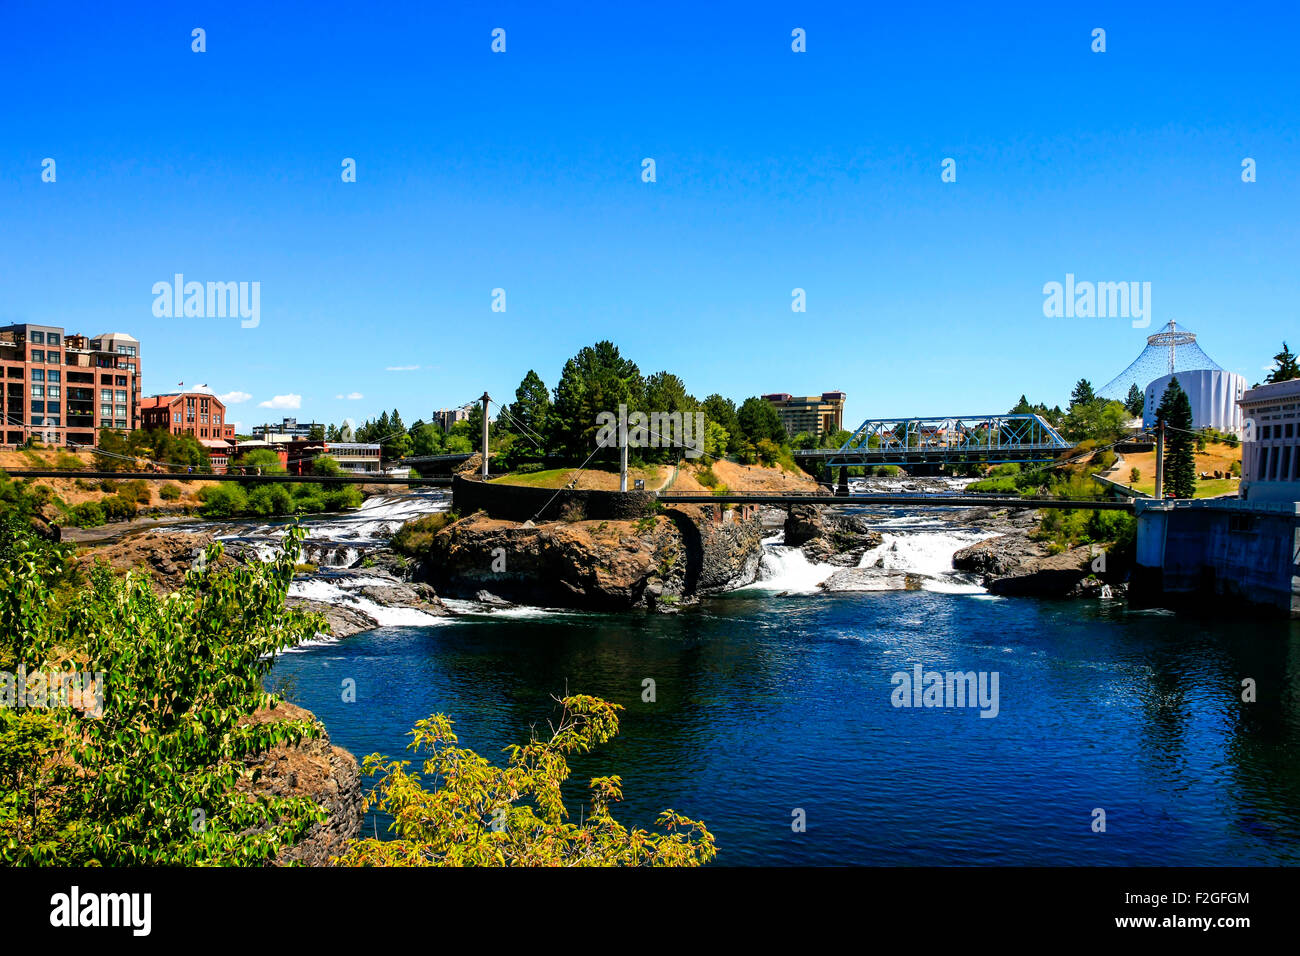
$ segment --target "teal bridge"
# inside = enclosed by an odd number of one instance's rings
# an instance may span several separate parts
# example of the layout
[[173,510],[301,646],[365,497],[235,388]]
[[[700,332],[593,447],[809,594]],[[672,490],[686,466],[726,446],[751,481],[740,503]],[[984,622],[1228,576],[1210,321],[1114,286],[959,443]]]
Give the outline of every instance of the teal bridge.
[[917,465],[1028,463],[1053,461],[1073,445],[1040,416],[1035,414],[991,415],[877,419],[864,421],[840,448],[796,450],[793,455],[803,464],[829,466],[895,465],[904,467]]

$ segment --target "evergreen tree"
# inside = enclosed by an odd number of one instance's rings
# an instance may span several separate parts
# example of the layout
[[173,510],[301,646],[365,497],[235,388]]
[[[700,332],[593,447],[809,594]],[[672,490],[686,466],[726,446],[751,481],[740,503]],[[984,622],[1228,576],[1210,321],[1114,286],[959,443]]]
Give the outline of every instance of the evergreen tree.
[[735,403],[719,394],[715,393],[705,399],[702,406],[707,422],[716,424],[728,433],[727,452],[733,454],[738,451],[743,437],[740,433]]
[[1275,368],[1271,370],[1265,381],[1271,383],[1287,381],[1300,378],[1300,365],[1295,354],[1291,353],[1285,340],[1282,351],[1274,356]]
[[1193,418],[1190,400],[1174,376],[1170,381],[1164,392],[1156,412],[1157,421],[1163,423],[1165,427],[1164,483],[1165,492],[1173,497],[1189,499],[1194,497],[1196,485]]
[[746,441],[753,444],[767,440],[779,445],[787,444],[788,440],[785,429],[775,408],[770,402],[758,397],[752,397],[744,400],[737,413],[738,425]]
[[1081,378],[1076,384],[1071,394],[1070,403],[1071,408],[1077,405],[1084,405],[1089,404],[1094,401],[1096,397],[1092,387],[1088,380]]
[[1124,406],[1131,416],[1137,417],[1142,415],[1144,408],[1144,396],[1135,383],[1131,384]]
[[544,383],[534,370],[529,370],[515,392],[515,401],[509,408],[510,419],[513,420],[512,430],[521,434],[525,443],[530,446],[544,444],[548,428],[548,421],[551,411],[550,395]]
[[608,341],[602,341],[593,346],[585,347],[575,356],[567,361],[555,390],[547,447],[572,460],[583,461],[596,449],[597,417],[601,412],[617,413],[619,404],[625,404],[631,409],[641,408],[644,391],[644,381],[636,364],[620,355],[618,347]]

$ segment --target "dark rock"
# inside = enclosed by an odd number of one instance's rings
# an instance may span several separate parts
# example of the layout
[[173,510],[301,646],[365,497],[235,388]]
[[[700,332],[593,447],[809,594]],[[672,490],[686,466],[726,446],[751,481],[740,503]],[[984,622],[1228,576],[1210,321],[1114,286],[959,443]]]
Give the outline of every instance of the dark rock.
[[818,586],[822,589],[831,592],[873,591],[892,590],[922,590],[924,577],[904,571],[854,567],[837,570]]

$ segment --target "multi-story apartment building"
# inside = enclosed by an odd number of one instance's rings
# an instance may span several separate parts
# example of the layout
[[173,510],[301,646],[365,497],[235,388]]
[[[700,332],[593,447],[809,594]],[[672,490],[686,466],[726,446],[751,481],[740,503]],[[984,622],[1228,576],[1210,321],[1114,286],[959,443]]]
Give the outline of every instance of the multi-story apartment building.
[[0,445],[14,447],[33,437],[49,445],[96,445],[99,428],[127,431],[141,427],[142,378],[139,341],[126,333],[108,333],[93,337],[66,333],[62,327],[24,323],[0,328]]
[[235,438],[235,425],[226,422],[226,407],[208,386],[197,386],[187,390],[182,387],[180,391],[150,396],[142,400],[142,428],[165,430],[176,435],[189,434],[201,441],[210,440],[229,441]]
[[1242,448],[1242,478],[1239,488],[1239,497],[1260,501],[1300,501],[1300,379],[1262,385],[1246,391],[1238,403],[1246,423]]
[[800,433],[811,433],[820,436],[842,430],[843,409],[847,393],[839,391],[827,391],[818,396],[793,396],[788,393],[775,393],[761,396],[774,406],[788,435],[792,438]]

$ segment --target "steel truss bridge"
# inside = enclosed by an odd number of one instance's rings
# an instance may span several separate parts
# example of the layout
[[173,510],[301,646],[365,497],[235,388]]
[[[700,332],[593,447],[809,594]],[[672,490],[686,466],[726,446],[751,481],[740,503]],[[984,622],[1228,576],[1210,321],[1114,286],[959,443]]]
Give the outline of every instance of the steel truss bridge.
[[894,465],[900,466],[981,463],[1027,463],[1053,461],[1073,445],[1040,416],[1035,414],[989,415],[875,419],[863,422],[839,449],[798,450],[793,453],[798,461],[829,466]]

